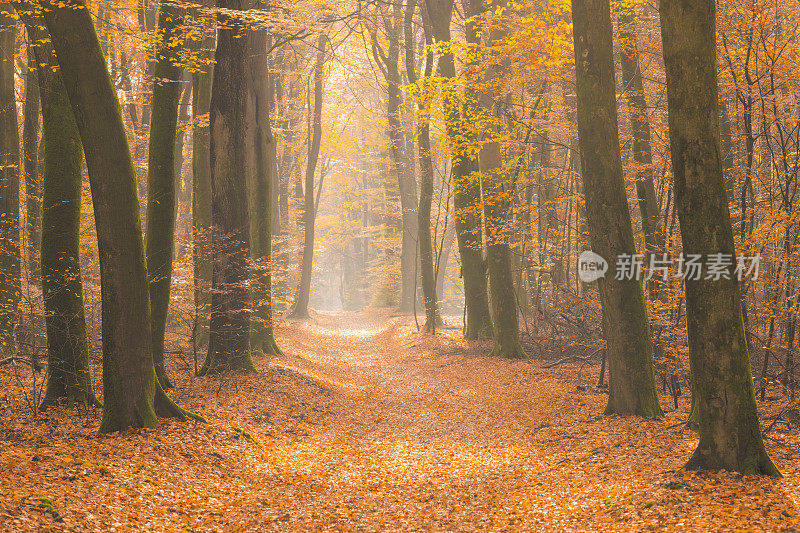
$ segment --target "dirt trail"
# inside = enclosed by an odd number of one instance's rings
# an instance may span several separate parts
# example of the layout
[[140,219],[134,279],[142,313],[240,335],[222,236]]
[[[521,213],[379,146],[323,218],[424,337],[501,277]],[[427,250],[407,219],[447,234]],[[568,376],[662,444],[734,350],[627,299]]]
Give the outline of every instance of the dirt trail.
[[[435,338],[418,334],[411,318],[377,314],[317,314],[311,321],[281,323],[278,342],[287,352],[282,358],[258,358],[259,374],[196,379],[173,360],[174,399],[208,416],[208,424],[165,421],[156,429],[102,437],[95,434],[99,415],[52,410],[44,420],[21,416],[0,425],[0,470],[6,473],[0,489],[0,531],[134,531],[632,531],[789,530],[797,521],[796,435],[776,433],[770,451],[788,476],[780,482],[725,474],[700,475],[679,470],[696,444],[696,435],[682,427],[686,406],[656,421],[600,416],[607,396],[600,390],[578,390],[578,365],[545,370],[541,363],[487,358],[489,346],[461,341],[458,329],[440,331]],[[58,522],[38,504],[40,494],[50,499],[65,522]],[[581,385],[590,385],[584,369]]]

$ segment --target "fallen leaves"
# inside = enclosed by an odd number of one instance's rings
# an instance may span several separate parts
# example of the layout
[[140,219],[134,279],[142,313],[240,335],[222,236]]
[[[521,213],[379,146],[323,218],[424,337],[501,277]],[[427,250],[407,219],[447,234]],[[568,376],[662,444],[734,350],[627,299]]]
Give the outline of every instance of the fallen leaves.
[[208,417],[209,423],[163,421],[157,428],[107,436],[96,435],[98,413],[54,409],[35,419],[22,411],[8,376],[0,373],[0,385],[6,396],[0,432],[0,528],[4,531],[374,531],[386,530],[611,531],[778,531],[800,526],[795,500],[800,496],[800,479],[795,462],[800,437],[776,427],[767,446],[787,477],[779,481],[724,473],[686,472],[680,469],[696,445],[696,434],[683,427],[686,405],[657,421],[600,416],[607,396],[600,390],[574,388],[579,364],[565,364],[554,369],[480,356],[489,351],[446,334],[432,339],[418,335],[406,320],[350,315],[321,315],[311,322],[291,322],[281,327],[280,342],[288,356],[258,361],[260,374],[194,379],[173,367],[176,401]]

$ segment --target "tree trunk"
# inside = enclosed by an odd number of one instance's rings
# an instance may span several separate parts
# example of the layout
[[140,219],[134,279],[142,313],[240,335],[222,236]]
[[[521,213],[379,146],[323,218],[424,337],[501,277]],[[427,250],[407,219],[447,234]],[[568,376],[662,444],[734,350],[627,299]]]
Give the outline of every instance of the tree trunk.
[[[631,256],[636,253],[634,238],[622,171],[616,106],[611,24],[609,0],[572,0],[576,71],[577,116],[583,180],[590,239],[593,251],[612,264],[623,254]],[[619,279],[610,270],[608,276],[598,279],[598,284],[609,363],[610,389],[606,414],[637,415],[653,417],[662,415],[657,396],[653,366],[653,348],[642,286],[639,279]]]
[[[519,339],[519,326],[517,304],[511,265],[510,247],[505,226],[511,218],[509,184],[509,176],[505,170],[501,142],[503,134],[504,106],[508,99],[505,94],[497,94],[494,88],[502,84],[502,77],[507,66],[504,61],[491,61],[485,72],[484,87],[479,91],[478,104],[482,109],[485,125],[479,155],[479,164],[482,182],[483,200],[487,238],[487,268],[489,277],[490,301],[493,313],[494,348],[491,355],[513,358],[527,358]],[[488,31],[486,46],[492,49],[497,46],[508,33],[501,28],[502,22],[493,21],[492,28]],[[505,0],[497,0],[489,4],[495,16],[500,16],[508,8]]]
[[200,418],[179,408],[164,394],[155,377],[150,330],[150,307],[135,174],[118,101],[89,11],[81,0],[60,1],[46,0],[44,16],[60,66],[60,70],[82,141],[88,169],[97,229],[101,276],[104,406],[100,431],[106,433],[133,427],[154,427],[157,423],[156,415]]
[[169,301],[174,250],[176,206],[175,145],[177,134],[178,113],[182,86],[181,81],[182,68],[178,65],[178,57],[182,44],[181,26],[184,18],[184,9],[163,2],[160,9],[156,42],[165,43],[157,52],[153,91],[149,141],[146,251],[151,311],[150,315],[154,364],[157,378],[164,389],[171,387],[164,365],[164,340]]
[[64,400],[69,405],[100,406],[91,388],[79,248],[83,154],[80,136],[49,39],[41,17],[21,11],[28,33],[33,60],[38,66],[38,82],[41,86],[43,173],[43,207],[41,249],[42,284],[48,347],[48,380],[46,390],[39,409],[43,410]]
[[[449,45],[451,39],[450,26],[452,3],[446,0],[425,0],[431,22],[436,43],[447,43],[439,55],[439,69],[445,81],[445,92],[443,104],[447,132],[453,157],[454,216],[462,267],[466,312],[465,339],[471,340],[491,337],[492,325],[488,302],[486,268],[483,257],[480,206],[480,184],[475,174],[477,163],[467,148],[472,140],[470,134],[466,132],[463,122],[474,116],[471,101],[474,96],[470,88],[462,110],[455,83],[456,78],[455,57]],[[475,45],[478,41],[474,21],[467,22],[467,40]],[[472,16],[477,14],[481,5],[479,0],[470,0]]]
[[272,305],[270,262],[271,256],[271,238],[273,197],[272,193],[275,174],[274,142],[270,122],[270,79],[268,65],[267,32],[263,30],[254,30],[248,36],[251,90],[249,94],[247,115],[251,125],[248,129],[248,145],[252,150],[252,163],[247,166],[250,189],[251,257],[254,263],[253,284],[253,315],[251,323],[251,346],[265,355],[277,355],[282,353],[275,342]]
[[[235,370],[256,371],[251,355],[250,340],[249,244],[250,232],[246,179],[246,142],[243,134],[247,126],[246,108],[248,95],[247,56],[247,39],[241,38],[248,31],[242,20],[221,11],[210,111],[210,147],[212,198],[212,246],[213,264],[210,336],[208,356],[199,374],[203,375]],[[238,11],[250,9],[253,3],[248,0],[220,0],[217,4],[219,8]]]
[[313,263],[316,215],[314,177],[319,156],[322,132],[322,114],[325,53],[327,38],[324,34],[318,38],[314,80],[314,102],[311,138],[309,145],[305,178],[304,220],[305,226],[304,244],[302,258],[301,277],[296,298],[289,316],[293,318],[307,318],[313,270]]
[[23,131],[23,163],[26,187],[27,242],[29,277],[31,281],[38,280],[40,276],[40,255],[42,204],[42,187],[38,165],[40,91],[37,76],[38,68],[34,52],[35,46],[29,30],[28,33],[28,51],[27,66],[25,74],[25,91]]
[[[735,254],[733,234],[722,172],[718,118],[718,91],[716,74],[715,5],[714,0],[661,0],[660,9],[667,87],[670,141],[676,205],[680,221],[684,254]],[[743,321],[737,280],[732,274],[730,279],[685,280],[687,321],[690,353],[695,384],[700,441],[686,468],[736,471],[745,474],[781,475],[766,452],[762,439]]]
[[20,153],[15,92],[15,61],[17,26],[14,10],[9,2],[0,3],[0,212],[4,215],[0,220],[0,350],[10,353],[14,348],[14,330],[17,322],[21,288],[20,238],[19,223]]
[[[431,232],[431,216],[434,182],[434,172],[431,151],[430,126],[430,107],[429,96],[421,89],[421,94],[417,96],[417,105],[420,112],[417,136],[418,140],[419,160],[421,170],[419,203],[417,210],[418,241],[423,297],[426,312],[425,331],[433,335],[439,319],[434,254]],[[412,23],[417,0],[408,0],[404,17],[405,63],[409,83],[414,84],[418,83],[415,67],[414,50],[417,44],[413,39]],[[424,25],[426,50],[423,77],[423,86],[427,85],[428,79],[432,76],[434,59],[432,47],[432,36],[429,22],[425,19]],[[421,18],[426,19],[426,13]]]
[[[192,110],[194,127],[193,131],[192,168],[192,217],[195,319],[194,346],[207,342],[211,299],[212,272],[210,238],[211,224],[211,199],[210,130],[208,125],[214,66],[212,62],[216,45],[215,31],[211,29],[194,44],[199,47],[199,55],[203,60],[206,69],[195,71],[192,75]],[[207,1],[206,6],[213,6],[215,2]]]

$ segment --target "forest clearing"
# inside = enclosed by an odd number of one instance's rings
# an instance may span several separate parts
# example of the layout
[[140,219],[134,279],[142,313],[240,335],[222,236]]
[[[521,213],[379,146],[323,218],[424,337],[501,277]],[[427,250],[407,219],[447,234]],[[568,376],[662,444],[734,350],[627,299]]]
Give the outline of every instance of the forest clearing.
[[[294,347],[278,359],[257,359],[259,373],[228,382],[176,373],[174,398],[208,418],[208,424],[167,422],[152,430],[137,430],[106,437],[96,435],[97,409],[81,413],[58,408],[36,418],[30,412],[0,427],[0,469],[5,473],[0,500],[0,529],[42,531],[477,531],[793,531],[799,524],[798,431],[779,425],[769,431],[766,447],[785,473],[782,481],[728,473],[691,473],[681,469],[697,440],[695,432],[686,428],[687,402],[657,421],[601,416],[607,392],[595,387],[599,365],[586,366],[578,382],[579,363],[568,363],[544,370],[547,360],[512,361],[487,357],[488,347],[467,346],[452,329],[433,337],[418,335],[412,321],[378,316],[320,314],[310,322],[291,322],[280,328],[279,342]],[[63,522],[57,522],[39,500],[46,497]],[[6,396],[2,408],[25,411]],[[7,370],[0,378],[5,387],[10,380]]]

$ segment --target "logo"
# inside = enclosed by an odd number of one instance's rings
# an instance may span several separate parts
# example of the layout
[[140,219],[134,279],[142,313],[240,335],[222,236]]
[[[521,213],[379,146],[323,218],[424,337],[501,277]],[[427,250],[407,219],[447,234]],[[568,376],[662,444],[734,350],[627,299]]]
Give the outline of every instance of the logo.
[[590,283],[604,277],[609,267],[608,262],[599,255],[588,250],[581,253],[578,259],[578,271],[580,279],[585,283]]

